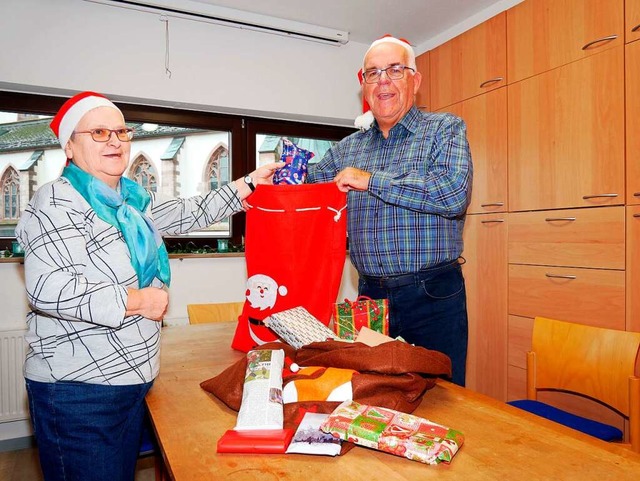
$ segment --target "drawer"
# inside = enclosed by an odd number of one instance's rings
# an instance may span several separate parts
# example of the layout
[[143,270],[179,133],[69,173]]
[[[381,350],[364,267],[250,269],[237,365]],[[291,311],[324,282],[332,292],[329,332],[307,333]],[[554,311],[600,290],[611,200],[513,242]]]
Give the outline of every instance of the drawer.
[[625,213],[624,206],[612,207],[575,209],[513,213],[509,214],[508,255],[510,264],[527,264],[614,269],[625,269]]
[[601,327],[625,330],[625,272],[616,270],[589,269],[520,265],[509,265],[508,310],[510,315],[533,317],[540,316]]

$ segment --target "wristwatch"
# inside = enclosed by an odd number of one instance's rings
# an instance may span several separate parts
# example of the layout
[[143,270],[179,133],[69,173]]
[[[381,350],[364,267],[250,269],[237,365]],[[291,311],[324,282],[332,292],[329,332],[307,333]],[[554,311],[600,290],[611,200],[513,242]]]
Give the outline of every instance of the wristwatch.
[[246,175],[244,178],[244,182],[246,183],[253,193],[254,190],[255,192],[255,186],[253,183],[253,181],[250,175]]

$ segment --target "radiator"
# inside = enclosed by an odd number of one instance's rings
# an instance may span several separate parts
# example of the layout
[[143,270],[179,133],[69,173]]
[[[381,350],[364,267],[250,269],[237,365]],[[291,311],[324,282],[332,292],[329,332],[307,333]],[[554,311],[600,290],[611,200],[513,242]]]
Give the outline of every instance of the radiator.
[[0,423],[10,421],[23,420],[28,418],[28,405],[24,379],[23,374],[23,365],[25,357],[26,347],[24,336],[26,331],[22,330],[14,331],[0,331]]

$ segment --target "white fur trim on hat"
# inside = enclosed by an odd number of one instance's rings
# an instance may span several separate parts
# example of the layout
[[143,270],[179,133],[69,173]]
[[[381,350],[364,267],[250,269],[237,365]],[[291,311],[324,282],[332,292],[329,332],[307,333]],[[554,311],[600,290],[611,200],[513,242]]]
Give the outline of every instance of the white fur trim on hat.
[[71,98],[60,110],[52,122],[52,129],[59,139],[60,145],[64,150],[74,130],[84,115],[95,108],[102,107],[109,107],[117,110],[121,113],[120,109],[108,99],[98,94],[91,94],[83,93]]

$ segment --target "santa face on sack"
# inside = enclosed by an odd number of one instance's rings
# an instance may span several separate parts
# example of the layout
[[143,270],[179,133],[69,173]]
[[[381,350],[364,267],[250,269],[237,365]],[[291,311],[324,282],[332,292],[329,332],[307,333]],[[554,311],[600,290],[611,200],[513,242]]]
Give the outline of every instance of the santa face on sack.
[[247,281],[246,299],[249,301],[251,309],[259,310],[258,314],[255,318],[249,315],[249,333],[254,342],[259,345],[276,340],[276,336],[264,325],[263,319],[268,316],[269,312],[262,314],[262,311],[270,310],[275,306],[278,295],[283,296],[288,292],[286,286],[279,286],[274,279],[266,275],[258,274],[250,277]]
[[275,305],[278,294],[283,295],[287,295],[287,288],[283,286],[278,287],[277,283],[270,277],[262,274],[258,274],[248,278],[247,285],[246,298],[250,303],[252,308],[257,308],[261,310],[270,309]]

